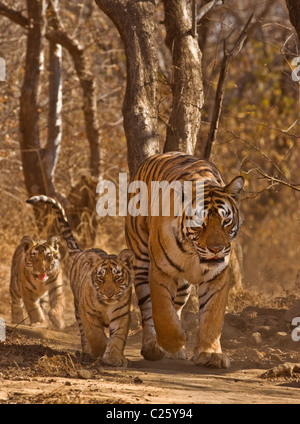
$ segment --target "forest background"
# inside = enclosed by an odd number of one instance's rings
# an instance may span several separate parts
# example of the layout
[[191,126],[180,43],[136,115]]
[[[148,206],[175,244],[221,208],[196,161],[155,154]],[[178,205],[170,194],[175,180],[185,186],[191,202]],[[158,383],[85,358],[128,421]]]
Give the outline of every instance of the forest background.
[[[45,2],[45,25],[38,45],[32,46],[33,50],[39,49],[39,67],[38,84],[35,88],[37,113],[24,105],[26,78],[33,78],[28,69],[27,42],[32,26],[28,25],[28,9],[24,0],[0,2],[0,57],[5,59],[7,80],[0,82],[0,264],[0,279],[3,290],[0,305],[7,305],[9,301],[8,289],[11,257],[24,234],[34,237],[47,237],[50,223],[43,228],[38,226],[32,208],[24,203],[31,194],[27,177],[37,181],[40,163],[37,158],[52,166],[44,168],[42,179],[48,180],[48,193],[62,200],[81,247],[97,246],[109,252],[116,252],[125,247],[124,220],[120,217],[97,217],[95,206],[98,198],[96,187],[99,177],[117,183],[119,172],[129,172],[128,163],[138,149],[138,133],[135,146],[129,145],[124,126],[122,109],[128,73],[124,40],[111,20],[98,6],[109,2],[63,0],[58,2]],[[196,25],[198,45],[202,53],[203,104],[201,110],[201,125],[196,137],[194,154],[203,158],[215,117],[214,112],[221,72],[224,67],[224,42],[228,53],[234,48],[247,22],[247,36],[230,59],[222,87],[223,96],[216,136],[212,143],[209,158],[220,170],[227,181],[240,173],[245,179],[245,192],[241,203],[242,225],[238,238],[243,250],[243,284],[248,290],[269,295],[287,294],[300,287],[299,257],[300,253],[300,172],[299,85],[295,59],[300,55],[298,38],[291,21],[285,1],[227,0],[223,1],[183,1],[191,13],[191,19]],[[155,8],[157,19],[157,50],[158,68],[156,94],[158,119],[157,123],[158,149],[162,152],[170,123],[176,70],[171,52],[165,42],[167,28],[164,24],[164,9],[166,2],[159,2]],[[39,153],[25,170],[23,136],[32,114]],[[51,100],[53,89],[53,56],[60,59],[58,99]],[[209,3],[213,7],[203,16],[199,15]],[[51,105],[56,102],[56,115],[51,117]],[[56,7],[57,15],[51,12],[48,5]],[[28,1],[34,9],[34,3],[41,4],[40,0]],[[92,129],[97,133],[96,138],[88,131]],[[50,132],[57,126],[58,131],[55,135]],[[88,106],[91,120],[85,115]],[[37,38],[33,36],[31,41],[37,44]]]

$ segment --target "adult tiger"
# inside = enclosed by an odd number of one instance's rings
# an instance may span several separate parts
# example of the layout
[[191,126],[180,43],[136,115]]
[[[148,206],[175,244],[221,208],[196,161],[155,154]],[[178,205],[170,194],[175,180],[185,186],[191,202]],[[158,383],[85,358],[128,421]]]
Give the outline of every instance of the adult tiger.
[[43,240],[35,241],[28,236],[24,236],[20,244],[16,249],[12,259],[10,286],[12,323],[21,323],[23,320],[23,305],[29,317],[31,325],[38,325],[45,324],[45,316],[47,301],[49,297],[50,309],[48,314],[51,321],[56,328],[60,329],[64,328],[64,321],[63,317],[64,305],[63,283],[61,276],[59,245],[59,237],[52,237],[47,241]]
[[[135,289],[142,315],[143,339],[141,352],[145,359],[154,360],[161,359],[164,355],[163,349],[172,353],[179,352],[179,358],[183,350],[186,338],[180,320],[180,311],[188,299],[191,285],[197,286],[199,301],[199,331],[193,357],[194,364],[226,368],[230,366],[229,358],[221,351],[220,339],[230,283],[228,265],[230,260],[231,242],[237,234],[239,227],[239,214],[237,202],[245,180],[239,175],[226,186],[218,169],[208,161],[198,159],[189,155],[175,152],[151,156],[140,166],[133,179],[147,183],[149,209],[151,204],[151,183],[165,181],[169,183],[190,181],[204,183],[204,201],[198,198],[193,189],[192,205],[196,212],[191,218],[187,217],[187,210],[183,207],[182,212],[176,216],[175,210],[168,216],[164,216],[161,205],[156,217],[149,210],[148,216],[139,215],[135,216],[128,214],[126,218],[126,238],[128,246],[135,254],[136,261],[135,270]],[[174,191],[171,191],[171,202],[174,201]],[[160,191],[160,203],[162,200],[162,192]]]
[[[128,362],[123,353],[128,334],[130,318],[130,308],[133,278],[133,265],[134,257],[133,252],[127,249],[123,250],[119,255],[108,254],[102,250],[94,248],[83,251],[79,248],[70,228],[63,208],[57,200],[41,195],[32,197],[26,201],[32,204],[41,202],[49,205],[56,211],[61,233],[66,243],[72,262],[70,277],[71,288],[74,296],[75,316],[80,330],[82,350],[95,358],[101,358],[104,364],[112,366],[126,366]],[[110,336],[107,340],[105,330],[108,326]]]

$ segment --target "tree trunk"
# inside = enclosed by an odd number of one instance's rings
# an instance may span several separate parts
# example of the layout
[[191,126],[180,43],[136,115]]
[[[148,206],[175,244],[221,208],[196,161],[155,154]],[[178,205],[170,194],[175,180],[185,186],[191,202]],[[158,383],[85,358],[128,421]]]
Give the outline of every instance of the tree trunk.
[[42,41],[44,26],[44,14],[45,8],[44,0],[27,0],[27,7],[29,24],[27,42],[26,61],[24,77],[21,93],[20,106],[20,137],[21,155],[25,181],[26,188],[29,196],[37,194],[46,193],[46,181],[41,158],[40,144],[38,122],[38,87],[41,63]]
[[286,4],[289,12],[289,16],[290,20],[296,31],[298,36],[299,41],[300,43],[300,4],[299,0],[286,0]]
[[[20,108],[20,143],[24,177],[28,196],[39,194],[46,194],[57,198],[64,206],[71,227],[77,231],[83,248],[91,245],[95,238],[97,223],[95,216],[95,207],[96,200],[94,195],[98,179],[100,165],[100,154],[98,121],[96,115],[96,104],[93,80],[86,68],[83,50],[76,41],[68,36],[66,32],[61,30],[56,11],[58,0],[48,0],[48,7],[47,11],[48,25],[52,29],[46,33],[49,41],[49,106],[47,143],[44,149],[40,148],[38,117],[38,92],[42,52],[42,39],[44,35],[44,20],[45,0],[27,0],[28,18],[23,13],[9,8],[0,1],[0,14],[28,30],[25,72],[21,95]],[[68,197],[63,196],[55,190],[53,180],[61,142],[61,112],[62,94],[61,71],[61,45],[66,47],[70,52],[73,58],[83,91],[85,120],[91,153],[91,177],[84,177],[72,188]],[[53,227],[48,225],[44,207],[36,205],[34,209],[37,224],[41,230]]]
[[159,151],[157,93],[157,78],[158,66],[156,37],[157,33],[156,12],[156,2],[152,0],[146,0],[142,2],[137,0],[96,0],[97,5],[114,23],[118,30],[125,47],[127,70],[127,76],[126,91],[123,106],[124,127],[128,146],[128,163],[131,176],[145,159]]
[[[48,193],[51,196],[56,196],[56,193],[54,185],[54,176],[59,153],[61,147],[62,129],[62,120],[61,116],[62,104],[62,92],[61,69],[62,49],[61,45],[57,44],[50,40],[49,43],[49,62],[48,66],[49,84],[48,95],[49,99],[48,120],[48,131],[47,142],[43,154],[43,164],[47,183]],[[48,3],[47,14],[48,26],[53,25],[53,17],[51,4]],[[54,5],[56,8],[58,5],[58,0],[55,0]]]
[[96,178],[99,177],[100,171],[100,137],[96,106],[96,101],[94,81],[92,74],[88,71],[85,58],[84,51],[82,47],[77,40],[69,36],[63,28],[59,21],[53,1],[49,0],[52,10],[51,30],[47,31],[46,38],[54,43],[58,44],[67,49],[71,56],[79,79],[83,94],[83,108],[85,123],[87,137],[90,147],[90,165],[91,175]]
[[201,54],[198,43],[197,34],[193,34],[192,27],[192,21],[191,4],[185,0],[163,0],[165,14],[166,40],[166,44],[171,52],[173,60],[173,78],[172,91],[173,97],[172,110],[167,131],[167,136],[164,151],[182,151],[193,155],[197,140],[197,135],[200,128],[201,120],[201,111],[203,104],[203,90],[202,77]]

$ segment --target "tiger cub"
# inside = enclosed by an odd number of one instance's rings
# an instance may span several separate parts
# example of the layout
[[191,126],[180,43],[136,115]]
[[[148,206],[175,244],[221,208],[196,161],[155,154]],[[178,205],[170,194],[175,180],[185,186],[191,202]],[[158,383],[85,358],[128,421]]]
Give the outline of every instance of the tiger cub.
[[[123,354],[128,333],[130,318],[130,308],[133,279],[133,267],[134,255],[131,250],[125,249],[118,255],[111,255],[102,250],[94,248],[87,250],[81,250],[74,238],[68,223],[64,210],[59,202],[49,197],[43,196],[34,196],[27,200],[28,203],[35,204],[40,202],[48,204],[56,211],[61,233],[66,243],[69,254],[72,259],[72,265],[70,273],[70,284],[74,296],[75,316],[80,330],[82,351],[89,354],[94,358],[101,358],[104,364],[112,366],[127,366],[128,361]],[[109,328],[109,339],[105,333],[105,328]]]
[[56,328],[60,329],[64,328],[64,321],[63,317],[64,305],[63,285],[62,281],[60,264],[59,243],[59,237],[52,237],[47,241],[42,240],[38,241],[34,241],[28,236],[24,236],[20,244],[16,249],[12,259],[10,287],[11,303],[11,313],[12,323],[19,323],[23,321],[23,305],[29,317],[31,325],[45,324],[45,315],[47,307],[47,297],[49,297],[50,309],[48,315],[52,323]]

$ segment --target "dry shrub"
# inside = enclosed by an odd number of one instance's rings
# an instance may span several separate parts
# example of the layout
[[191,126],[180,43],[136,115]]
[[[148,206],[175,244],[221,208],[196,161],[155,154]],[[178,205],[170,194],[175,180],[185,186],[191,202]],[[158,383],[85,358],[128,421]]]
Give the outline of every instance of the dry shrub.
[[37,364],[40,374],[46,376],[55,376],[60,377],[71,376],[77,373],[78,365],[73,362],[71,353],[66,355],[56,355],[49,357],[46,354],[38,359],[38,364]]

